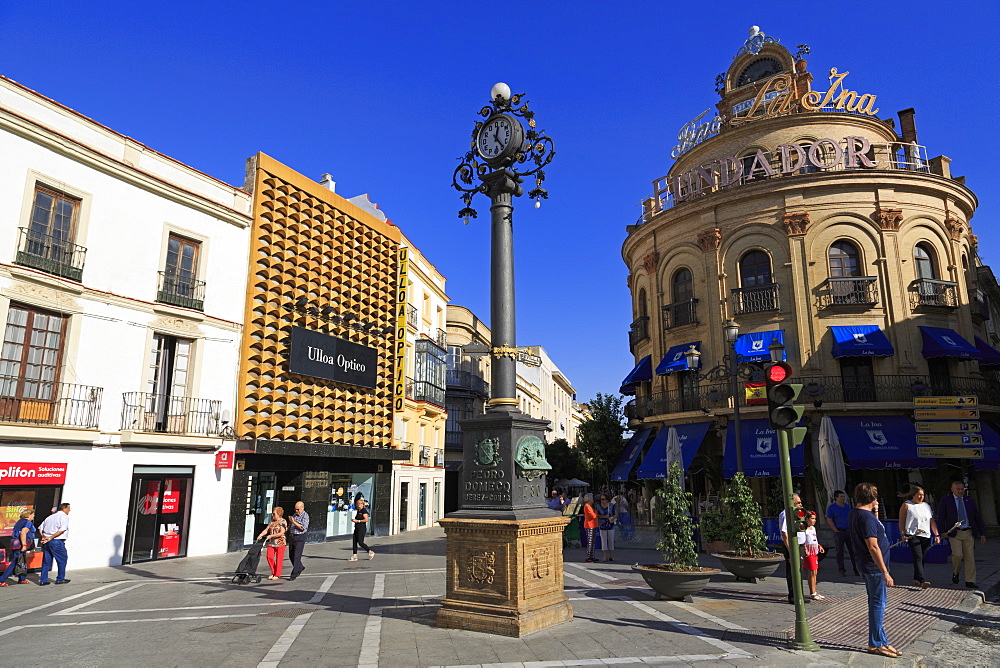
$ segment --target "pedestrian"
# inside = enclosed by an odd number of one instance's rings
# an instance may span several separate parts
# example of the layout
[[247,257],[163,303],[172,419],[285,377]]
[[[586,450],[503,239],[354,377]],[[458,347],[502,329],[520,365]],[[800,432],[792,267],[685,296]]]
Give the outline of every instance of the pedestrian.
[[850,553],[850,560],[855,575],[860,575],[854,564],[854,555],[848,528],[848,519],[851,509],[847,501],[847,494],[842,490],[835,490],[834,495],[834,500],[826,509],[826,522],[834,533],[837,567],[841,577],[846,576],[845,559],[845,550]]
[[603,561],[614,561],[613,557],[614,543],[614,535],[616,516],[615,505],[609,502],[608,494],[602,494],[599,503],[595,508],[599,523],[599,528],[602,546]]
[[884,618],[887,600],[887,587],[893,586],[894,582],[888,570],[889,556],[889,544],[884,525],[878,520],[878,489],[873,483],[863,482],[856,486],[854,493],[855,508],[851,512],[849,518],[849,529],[854,551],[855,565],[861,573],[865,583],[868,601],[868,617],[869,635],[867,652],[890,658],[899,658],[903,653],[889,644],[884,627]]
[[584,497],[583,513],[584,517],[583,524],[587,542],[587,555],[586,562],[594,562],[598,561],[594,556],[595,545],[596,541],[598,526],[598,516],[594,506],[594,499],[593,494],[587,493]]
[[[34,509],[26,509],[20,513],[20,518],[12,528],[10,544],[12,554],[8,557],[9,563],[6,569],[0,577],[0,587],[8,587],[6,581],[13,572],[20,556],[33,549],[37,530],[33,522],[35,514]],[[20,574],[18,578],[18,584],[24,584],[29,583],[26,574]]]
[[813,600],[823,600],[825,597],[817,592],[817,585],[819,562],[819,554],[826,551],[819,542],[816,531],[816,526],[818,517],[816,511],[807,511],[806,516],[806,530],[799,533],[799,543],[803,545],[803,568],[807,574],[809,590],[809,597]]
[[257,536],[257,540],[267,539],[267,560],[272,573],[267,579],[272,580],[280,579],[282,571],[286,543],[287,521],[283,518],[284,512],[283,507],[275,506],[272,510],[272,522]]
[[546,500],[547,508],[561,512],[565,505],[559,494],[558,490],[554,489],[551,492],[550,498]]
[[[783,508],[778,517],[778,524],[779,524],[782,543],[779,547],[779,551],[783,554],[785,561],[785,573],[787,592],[787,600],[789,604],[795,604],[793,589],[793,580],[790,557],[789,546],[789,539],[785,511]],[[801,506],[801,498],[797,493],[793,493],[793,503],[796,507]]]
[[951,546],[953,571],[952,578],[953,584],[958,584],[960,567],[964,558],[965,566],[965,585],[973,589],[976,585],[976,569],[974,555],[974,538],[978,537],[981,544],[986,543],[985,527],[982,517],[975,502],[966,495],[966,488],[963,481],[955,480],[951,487],[952,494],[944,497],[939,504],[937,516],[943,526],[950,528],[947,534]]
[[925,502],[925,490],[917,485],[911,485],[909,491],[899,495],[904,501],[900,508],[899,525],[902,536],[907,542],[911,551],[913,563],[914,584],[925,589],[932,585],[924,576],[924,565],[925,557],[931,543],[936,544],[940,542],[939,532],[933,514],[931,506]]
[[287,537],[289,557],[292,564],[289,580],[295,580],[304,568],[301,561],[303,554],[310,519],[302,501],[297,501],[294,506],[294,514],[289,518],[290,525]]
[[370,560],[374,558],[375,554],[364,541],[364,539],[367,533],[370,514],[366,506],[366,502],[364,498],[358,498],[356,502],[356,514],[353,520],[354,528],[352,542],[353,554],[349,561],[357,561],[357,550],[359,546],[363,549],[367,551]]
[[68,538],[69,526],[68,516],[70,509],[70,503],[61,503],[56,512],[48,516],[39,527],[41,535],[40,541],[43,551],[43,563],[39,583],[41,587],[49,584],[49,573],[54,560],[57,565],[57,577],[54,584],[63,584],[71,582],[65,576],[68,557],[65,543]]
[[620,492],[612,499],[612,503],[615,509],[615,524],[618,529],[621,540],[630,541],[634,538],[634,529],[632,520],[630,503],[624,493]]

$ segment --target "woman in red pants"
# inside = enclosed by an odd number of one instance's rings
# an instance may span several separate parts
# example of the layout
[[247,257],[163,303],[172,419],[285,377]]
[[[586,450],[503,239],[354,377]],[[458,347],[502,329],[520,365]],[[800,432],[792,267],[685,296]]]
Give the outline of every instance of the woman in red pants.
[[279,579],[281,575],[286,543],[287,522],[283,517],[283,507],[275,506],[272,512],[272,521],[257,538],[259,540],[266,537],[267,541],[267,560],[272,573],[268,579],[272,580]]

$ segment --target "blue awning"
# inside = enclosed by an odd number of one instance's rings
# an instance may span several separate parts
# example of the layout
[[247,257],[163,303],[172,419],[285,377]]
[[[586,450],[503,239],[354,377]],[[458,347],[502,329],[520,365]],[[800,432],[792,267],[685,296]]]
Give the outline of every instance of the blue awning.
[[653,428],[646,428],[635,432],[625,447],[622,455],[614,468],[610,480],[619,482],[627,480]]
[[976,348],[980,352],[982,356],[979,360],[980,367],[991,367],[1000,366],[1000,352],[985,342],[980,337],[976,336],[974,340]]
[[936,459],[919,458],[917,454],[916,431],[909,417],[897,416],[869,416],[831,417],[842,448],[852,469],[937,468]]
[[[665,479],[667,475],[666,464],[666,448],[670,427],[661,427],[637,471],[637,479]],[[674,425],[681,445],[682,464],[685,471],[689,468],[712,422],[699,422],[680,425]]]
[[857,326],[829,326],[834,339],[832,354],[834,358],[874,356],[886,357],[894,355],[894,348],[879,327],[874,325],[859,325]]
[[951,329],[923,326],[919,327],[923,336],[923,348],[922,353],[925,358],[950,357],[977,359],[983,356],[975,347]]
[[992,424],[982,420],[981,425],[982,431],[984,456],[982,460],[971,460],[973,465],[976,470],[1000,470],[1000,434]]
[[[687,371],[689,368],[684,354],[693,346],[700,351],[700,341],[695,341],[687,343],[673,346],[668,351],[656,368],[656,374],[663,375],[677,371]],[[701,358],[699,357],[699,368],[701,368]]]
[[[771,428],[767,419],[756,419],[752,420],[741,420],[741,445],[745,477],[780,477],[779,445],[776,432]],[[729,478],[737,473],[735,431],[734,424],[730,421],[727,431],[723,465],[723,476]],[[804,476],[804,459],[805,443],[789,451],[792,476]]]
[[[783,330],[771,330],[762,332],[749,333],[741,335],[737,340],[735,346],[736,353],[747,361],[770,362],[770,354],[769,350],[774,338],[783,344]],[[787,360],[787,354],[782,358]]]
[[631,395],[635,393],[634,384],[641,382],[646,382],[652,380],[651,355],[643,357],[623,381],[620,391],[621,394]]

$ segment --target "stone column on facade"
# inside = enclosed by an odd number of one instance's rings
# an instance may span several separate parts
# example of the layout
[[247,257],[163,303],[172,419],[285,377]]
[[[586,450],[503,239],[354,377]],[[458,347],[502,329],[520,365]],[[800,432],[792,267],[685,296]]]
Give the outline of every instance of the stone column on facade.
[[711,221],[706,221],[710,224],[697,234],[696,243],[704,254],[704,268],[706,279],[705,319],[710,337],[710,349],[713,353],[712,358],[721,358],[723,353],[728,351],[728,343],[718,338],[722,323],[730,316],[725,311],[726,296],[725,285],[726,274],[720,251],[723,237],[722,230],[715,224],[714,215]]
[[[891,201],[895,194],[892,190],[877,190],[876,195],[876,207],[872,217],[878,230],[882,257],[877,259],[880,272],[881,301],[886,315],[886,333],[897,352],[894,358],[899,373],[916,373],[919,369],[916,358],[922,346],[918,330],[909,324],[910,301],[909,284],[905,277],[901,260],[898,236],[897,232],[903,219],[902,209],[883,206],[881,202]],[[908,258],[907,266],[912,266],[912,258]]]
[[[808,256],[805,244],[805,237],[810,224],[810,215],[807,210],[783,214],[782,222],[788,237],[789,261],[792,279],[789,288],[785,293],[791,295],[792,315],[792,322],[797,323],[795,345],[798,349],[800,375],[822,375],[822,366],[815,366],[811,356],[807,358],[807,350],[810,354],[818,349],[818,337],[815,330],[817,322],[811,300],[811,290],[795,289],[799,286],[812,286],[809,275]],[[791,353],[797,352],[792,348]]]

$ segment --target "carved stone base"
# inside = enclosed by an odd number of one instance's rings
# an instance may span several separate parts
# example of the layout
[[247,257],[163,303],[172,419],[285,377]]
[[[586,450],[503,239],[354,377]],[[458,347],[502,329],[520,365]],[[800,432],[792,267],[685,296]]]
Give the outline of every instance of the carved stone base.
[[570,518],[556,516],[547,518],[512,520],[465,519],[446,518],[439,521],[447,536],[447,594],[437,615],[438,626],[518,637],[572,619],[573,611],[563,590],[562,532]]

